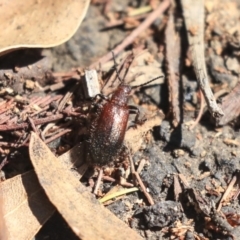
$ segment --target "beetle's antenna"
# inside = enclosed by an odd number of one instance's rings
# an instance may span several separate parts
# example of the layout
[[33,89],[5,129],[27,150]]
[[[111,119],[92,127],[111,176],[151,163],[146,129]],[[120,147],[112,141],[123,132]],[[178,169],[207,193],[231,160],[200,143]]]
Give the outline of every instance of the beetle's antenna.
[[123,81],[120,77],[117,67],[117,65],[115,55],[113,51],[112,52],[113,59],[114,63],[114,67],[116,72],[117,77],[122,84]]
[[164,76],[159,76],[155,78],[154,78],[143,84],[135,86],[131,86],[132,89],[144,86],[160,78],[164,78]]

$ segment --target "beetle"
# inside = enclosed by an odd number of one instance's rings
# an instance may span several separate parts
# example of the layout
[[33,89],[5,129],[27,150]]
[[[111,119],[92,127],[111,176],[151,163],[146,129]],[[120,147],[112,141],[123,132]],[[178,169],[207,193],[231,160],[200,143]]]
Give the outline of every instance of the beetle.
[[97,117],[92,126],[90,132],[89,147],[88,154],[90,155],[90,159],[91,164],[96,165],[103,166],[109,164],[120,152],[122,148],[125,135],[127,128],[130,111],[135,110],[136,115],[135,119],[135,123],[139,123],[138,116],[139,118],[139,109],[132,106],[128,106],[128,100],[132,89],[147,85],[151,82],[156,80],[164,76],[157,77],[143,84],[136,86],[132,86],[125,84],[123,80],[120,78],[119,73],[116,67],[116,63],[113,51],[112,53],[117,77],[121,83],[118,87],[113,93],[110,99],[107,98],[100,94],[100,96],[107,101],[98,111]]
[[[130,106],[128,106],[127,102],[132,89],[145,85],[162,77],[164,77],[160,76],[149,81],[141,85],[132,87],[131,85],[120,84],[113,94],[110,100],[106,100],[106,103],[100,108],[97,119],[94,122],[90,132],[90,148],[89,150],[90,160],[92,164],[102,166],[109,164],[120,152],[122,148],[125,134],[127,127],[129,116],[130,110]],[[137,121],[139,113],[139,109],[135,119],[135,123]]]

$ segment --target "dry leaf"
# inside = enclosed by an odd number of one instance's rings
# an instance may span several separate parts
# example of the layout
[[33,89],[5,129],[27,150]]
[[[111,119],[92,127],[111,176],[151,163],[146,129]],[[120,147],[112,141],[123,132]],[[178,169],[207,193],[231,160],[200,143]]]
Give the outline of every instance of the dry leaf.
[[3,240],[7,240],[8,238],[8,234],[4,218],[3,211],[3,197],[1,193],[0,195],[0,239]]
[[28,172],[5,181],[1,183],[1,194],[4,200],[3,209],[4,217],[5,221],[9,234],[9,240],[16,240],[14,239],[23,240],[32,239],[41,227],[48,219],[52,215],[55,210],[53,206],[49,201],[39,183],[34,171],[30,171]]
[[80,239],[105,239],[103,240],[111,239],[142,239],[139,235],[129,228],[120,220],[96,201],[96,199],[89,197],[91,195],[72,174],[64,169],[62,165],[45,144],[39,138],[34,132],[31,136],[29,148],[30,156],[31,160],[40,183],[50,200],[64,218],[71,228]]
[[[1,192],[0,197],[4,196],[3,197],[5,201],[3,203],[1,202],[3,209],[3,215],[4,215],[7,227],[10,233],[9,240],[13,239],[13,240],[17,239],[21,240],[32,239],[36,234],[44,223],[51,217],[55,210],[55,209],[50,202],[47,197],[39,183],[35,173],[33,170],[26,173],[7,180],[1,183]],[[84,146],[79,144],[74,147],[70,150],[59,157],[58,159],[62,164],[64,168],[70,172],[70,170],[75,164],[80,164],[77,157],[82,155]],[[81,178],[77,171],[71,171],[71,173],[77,178]],[[0,234],[5,233],[1,229],[5,226],[0,226]],[[0,240],[5,239],[0,235]],[[2,223],[0,220],[0,224]]]
[[90,0],[50,0],[46,1],[24,0],[26,1],[18,0],[14,0],[10,1],[6,0],[0,0],[1,9],[0,10],[1,34],[0,45],[0,53],[5,53],[11,50],[26,47],[52,47],[60,44],[68,40],[76,31],[86,14]]

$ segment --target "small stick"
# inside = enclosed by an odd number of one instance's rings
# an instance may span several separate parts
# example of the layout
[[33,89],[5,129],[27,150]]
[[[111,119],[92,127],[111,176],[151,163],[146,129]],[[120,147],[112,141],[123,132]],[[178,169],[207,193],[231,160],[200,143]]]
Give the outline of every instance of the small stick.
[[2,161],[0,165],[0,171],[8,162],[7,157],[5,157]]
[[108,181],[112,182],[116,182],[116,179],[113,178],[108,176],[103,176],[102,179]]
[[216,119],[221,118],[224,114],[222,110],[215,100],[212,90],[211,90],[208,78],[205,61],[205,57],[204,52],[205,52],[204,43],[204,0],[197,1],[187,0],[182,0],[181,2],[183,11],[183,15],[185,20],[185,25],[187,30],[187,34],[191,55],[192,55],[193,65],[197,80],[205,98],[208,108],[212,116]]
[[33,117],[47,110],[48,110],[49,106],[49,105],[44,108],[42,108],[42,109],[31,114],[30,117]]
[[[63,118],[65,116],[62,114],[55,114],[57,115],[52,115],[48,117],[39,119],[33,119],[33,123],[36,125],[39,125],[54,121],[58,120]],[[27,123],[22,123],[18,124],[12,124],[6,125],[8,124],[0,125],[0,131],[7,131],[21,129],[26,128],[30,125]]]
[[76,71],[73,71],[69,72],[59,72],[51,73],[53,77],[57,77],[55,78],[60,77],[71,77],[76,74]]
[[[121,43],[113,50],[116,55],[118,54],[125,48],[132,43],[137,36],[141,33],[145,31],[156,19],[158,17],[170,6],[170,0],[164,0],[158,7],[158,8],[151,13],[149,15],[136,29],[132,31],[130,35],[125,38],[122,43]],[[99,65],[100,62],[102,64],[112,59],[112,52],[109,52],[101,58],[96,62],[92,64],[91,64],[90,68],[93,68]]]
[[136,178],[145,196],[150,204],[150,205],[154,205],[154,202],[150,194],[148,193],[146,188],[141,179],[139,175],[135,170],[133,161],[131,157],[132,156],[129,156],[129,160],[131,165],[131,169],[132,173]]
[[179,173],[178,176],[179,178],[185,186],[186,188],[190,188],[190,186],[187,180],[183,174]]
[[174,185],[174,196],[176,201],[179,201],[179,197],[182,192],[182,189],[177,175],[175,174],[173,175]]
[[39,104],[37,104],[41,107],[44,107],[49,105],[51,102],[56,101],[57,101],[63,98],[63,96],[61,95],[57,95],[52,97],[46,101],[42,102]]
[[217,209],[217,211],[218,213],[221,209],[223,202],[227,197],[230,193],[232,191],[233,187],[237,181],[237,176],[234,175],[227,188],[220,201]]
[[118,20],[115,20],[106,24],[103,29],[106,29],[116,27],[122,25],[126,23],[130,20],[132,19],[136,20],[140,20],[147,17],[150,14],[148,13],[143,13],[143,14],[136,16],[130,17],[126,17],[122,19]]
[[140,174],[142,170],[143,169],[146,162],[146,160],[145,159],[141,159],[140,163],[139,164],[137,169],[137,173]]
[[233,199],[236,200],[238,197],[240,193],[240,189],[239,188],[235,194]]
[[14,99],[11,99],[10,101],[6,103],[3,109],[0,109],[0,114],[1,114],[7,111],[15,106],[15,104],[12,100]]
[[100,186],[103,174],[103,170],[102,167],[99,171],[99,172],[96,183],[95,182],[95,187],[93,193],[93,194],[97,195],[98,190]]
[[65,105],[69,100],[72,96],[73,92],[74,91],[69,90],[71,91],[68,91],[62,99],[58,106],[58,110],[60,113],[63,109]]
[[39,132],[34,123],[31,117],[28,117],[28,122],[29,120],[30,125],[35,133],[38,135],[39,135]]
[[45,143],[49,143],[53,141],[61,136],[65,135],[67,133],[73,131],[70,129],[66,129],[62,131],[52,137],[49,138],[44,141]]
[[120,178],[119,184],[124,187],[133,187],[135,186],[131,183],[127,182],[125,178],[121,177]]
[[27,141],[28,142],[30,138],[30,134],[28,134],[26,138],[25,138],[21,144],[19,144],[19,147],[27,145]]
[[11,119],[11,116],[9,115],[4,115],[6,116],[1,116],[0,121],[0,125],[5,123],[6,122]]
[[200,100],[201,98],[200,104],[200,108],[199,113],[195,121],[191,127],[190,128],[191,131],[199,122],[202,116],[205,104],[204,103],[204,97],[201,90],[200,91]]
[[19,145],[16,143],[2,142],[0,142],[0,146],[7,147],[12,147],[17,148]]

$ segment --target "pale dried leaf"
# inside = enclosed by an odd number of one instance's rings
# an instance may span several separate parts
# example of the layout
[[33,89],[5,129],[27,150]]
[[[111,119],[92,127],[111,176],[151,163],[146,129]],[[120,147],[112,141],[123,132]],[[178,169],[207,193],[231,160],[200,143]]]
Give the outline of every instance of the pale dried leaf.
[[87,9],[89,5],[90,0],[50,0],[46,1],[24,0],[26,1],[18,0],[9,1],[5,0],[0,0],[0,15],[1,29],[0,50],[1,53],[9,52],[11,50],[26,47],[52,47],[60,44],[68,40],[76,31],[86,14]]
[[37,174],[40,184],[44,189],[49,199],[54,205],[67,222],[76,235],[83,239],[142,239],[134,231],[129,228],[115,216],[99,204],[95,199],[90,197],[90,193],[86,191],[85,187],[81,185],[79,181],[69,172],[64,169],[62,165],[45,144],[39,138],[34,132],[31,136],[29,148],[30,156],[31,160]]
[[49,201],[39,183],[34,171],[30,171],[26,173],[5,181],[1,183],[1,194],[4,199],[3,210],[5,222],[9,233],[9,240],[16,240],[14,239],[23,240],[32,239],[41,227],[48,219],[52,215],[55,210],[53,206]]
[[3,212],[3,204],[4,206],[3,197],[1,193],[0,196],[0,240],[5,240],[9,239],[8,236],[8,232],[6,226],[4,217]]
[[[9,239],[17,239],[21,240],[32,239],[36,234],[44,223],[51,217],[55,210],[55,209],[50,202],[47,197],[39,183],[35,173],[33,170],[23,174],[7,180],[1,183],[0,188],[1,189],[0,196],[4,198],[4,203],[0,202],[0,207],[3,207],[3,214],[5,218],[4,221],[6,221],[7,228],[11,234],[10,235]],[[83,145],[79,144],[62,155],[58,159],[66,170],[72,173],[76,178],[81,178],[77,171],[71,171],[71,169],[75,164],[79,164],[79,157],[83,152]],[[2,240],[5,235],[4,231],[0,231],[4,235],[0,237],[1,240]],[[28,216],[26,219],[26,215]],[[0,220],[0,224],[2,223]],[[0,227],[1,230],[1,224]]]

